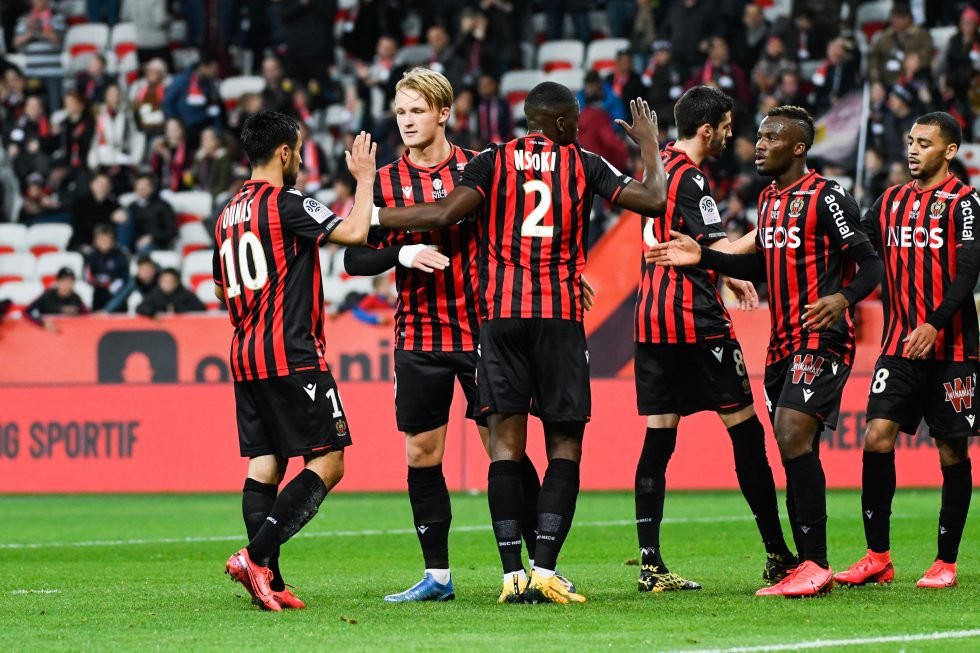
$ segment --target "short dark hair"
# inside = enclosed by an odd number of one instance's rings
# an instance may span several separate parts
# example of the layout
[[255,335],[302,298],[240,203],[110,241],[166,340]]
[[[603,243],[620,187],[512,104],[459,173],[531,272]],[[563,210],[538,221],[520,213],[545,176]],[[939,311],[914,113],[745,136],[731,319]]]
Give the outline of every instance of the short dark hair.
[[815,127],[813,118],[807,110],[799,106],[787,105],[783,105],[773,108],[766,113],[767,117],[776,117],[785,118],[796,122],[802,131],[803,141],[807,151],[812,147],[815,135]]
[[167,267],[160,271],[160,276],[167,275],[172,275],[176,277],[179,283],[181,278],[179,270],[173,267]]
[[531,89],[525,101],[525,112],[539,111],[552,112],[558,109],[576,104],[576,97],[566,86],[553,82],[542,82]]
[[962,130],[958,121],[951,114],[944,112],[938,111],[925,114],[916,119],[915,124],[939,127],[940,133],[947,144],[953,143],[960,147],[962,140]]
[[102,235],[109,235],[115,237],[115,230],[111,224],[105,223],[97,223],[93,228],[93,238]]
[[275,111],[262,111],[250,117],[245,121],[241,137],[242,146],[251,164],[260,165],[270,160],[277,148],[284,144],[294,147],[297,141],[299,128],[297,121],[291,117]]
[[732,111],[733,107],[733,102],[731,98],[717,88],[706,86],[696,86],[684,93],[675,105],[674,112],[675,122],[677,126],[679,138],[684,139],[693,137],[702,125],[707,124],[714,128],[718,127],[727,112]]

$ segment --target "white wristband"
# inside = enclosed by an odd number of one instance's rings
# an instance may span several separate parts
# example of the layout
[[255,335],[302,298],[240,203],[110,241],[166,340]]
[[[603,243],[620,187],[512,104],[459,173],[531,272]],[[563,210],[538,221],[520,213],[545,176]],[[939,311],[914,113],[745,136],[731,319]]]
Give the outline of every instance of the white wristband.
[[402,246],[398,254],[398,258],[400,265],[407,268],[411,268],[414,260],[418,253],[428,247],[426,244],[416,244],[414,245],[410,245]]
[[380,219],[380,208],[376,206],[373,206],[370,224],[372,226],[381,226]]

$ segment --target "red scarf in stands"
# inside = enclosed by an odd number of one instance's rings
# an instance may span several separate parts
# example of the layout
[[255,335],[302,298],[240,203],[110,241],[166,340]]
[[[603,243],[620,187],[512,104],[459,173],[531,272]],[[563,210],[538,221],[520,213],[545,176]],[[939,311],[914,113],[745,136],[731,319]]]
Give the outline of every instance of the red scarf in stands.
[[186,157],[186,142],[182,140],[172,152],[169,165],[169,186],[171,190],[176,191],[180,189],[183,174],[183,170]]
[[311,139],[307,139],[304,143],[303,148],[303,164],[307,174],[307,178],[312,181],[319,181],[321,175],[319,158],[317,154],[315,142]]
[[137,92],[136,99],[136,104],[142,104],[146,99],[148,94],[153,93],[150,102],[155,106],[159,106],[162,104],[164,96],[164,88],[162,83],[155,85],[146,84]]
[[480,135],[489,142],[501,142],[502,140],[499,131],[499,103],[495,101],[492,98],[479,104],[479,125]]
[[199,76],[197,72],[195,72],[190,76],[187,97],[188,99],[193,98],[200,98],[197,104],[203,104],[207,101],[201,88],[199,80]]

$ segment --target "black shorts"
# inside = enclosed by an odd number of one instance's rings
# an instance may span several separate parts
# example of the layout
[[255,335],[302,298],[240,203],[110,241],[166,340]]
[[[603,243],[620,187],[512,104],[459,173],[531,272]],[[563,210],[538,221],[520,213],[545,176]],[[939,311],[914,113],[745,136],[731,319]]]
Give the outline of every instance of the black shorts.
[[351,444],[348,422],[334,378],[329,371],[315,371],[251,381],[236,381],[234,385],[241,456],[250,457],[273,454],[284,457],[315,455],[343,448]]
[[589,379],[589,357],[583,323],[577,321],[557,319],[508,319],[490,319],[481,325],[478,378],[481,414],[536,414],[542,421],[559,422],[587,422],[591,417],[591,393]]
[[398,429],[404,433],[422,433],[444,425],[449,421],[450,408],[454,392],[454,381],[458,379],[467,403],[466,417],[485,423],[479,412],[479,395],[476,382],[477,352],[427,352],[407,350],[395,350],[395,404]]
[[813,416],[832,430],[836,429],[843,390],[850,373],[850,366],[843,363],[839,355],[826,351],[800,350],[766,367],[764,383],[767,407],[772,420],[777,407],[789,408]]
[[866,419],[885,419],[900,423],[901,432],[915,433],[921,420],[925,419],[931,436],[938,438],[960,437],[979,434],[973,400],[978,368],[977,361],[963,361],[910,360],[902,357],[882,356],[877,361],[869,393]]
[[666,344],[635,343],[634,365],[638,413],[643,415],[678,414],[684,416],[703,411],[717,412],[752,405],[752,395],[743,355],[739,343],[733,339],[719,339],[705,342]]

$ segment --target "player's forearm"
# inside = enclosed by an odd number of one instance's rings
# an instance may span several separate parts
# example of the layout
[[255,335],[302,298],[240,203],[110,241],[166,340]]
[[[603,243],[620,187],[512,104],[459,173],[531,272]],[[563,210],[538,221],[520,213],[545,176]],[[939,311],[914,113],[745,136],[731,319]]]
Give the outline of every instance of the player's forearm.
[[351,247],[346,250],[344,256],[344,266],[347,273],[356,276],[377,276],[396,266],[398,262],[398,256],[401,246],[392,246],[378,249],[363,247]]
[[845,254],[858,265],[858,270],[851,282],[840,291],[851,307],[866,297],[880,284],[884,271],[884,266],[881,260],[875,253],[870,243],[862,243],[857,246],[848,249]]
[[645,170],[645,175],[642,183],[652,196],[652,205],[649,209],[650,214],[658,214],[665,210],[666,206],[667,190],[666,174],[656,140],[650,144],[641,147],[641,154]]
[[422,231],[436,229],[451,225],[458,220],[442,206],[443,202],[419,204],[408,207],[386,207],[380,209],[379,216],[381,226],[388,228],[402,230],[413,230]]
[[335,243],[350,246],[357,246],[366,244],[368,233],[370,228],[371,214],[374,207],[373,202],[373,192],[372,183],[364,182],[358,182],[355,194],[353,207],[347,217],[329,234],[328,241]]
[[713,270],[729,277],[750,281],[766,281],[766,274],[765,257],[760,251],[747,254],[731,254],[708,247],[702,246],[700,267]]
[[980,274],[980,251],[961,247],[956,251],[956,273],[945,293],[941,304],[925,319],[928,323],[938,330],[945,328],[956,312],[968,301],[972,301],[973,290]]

